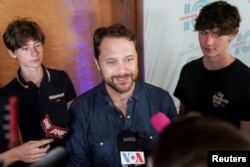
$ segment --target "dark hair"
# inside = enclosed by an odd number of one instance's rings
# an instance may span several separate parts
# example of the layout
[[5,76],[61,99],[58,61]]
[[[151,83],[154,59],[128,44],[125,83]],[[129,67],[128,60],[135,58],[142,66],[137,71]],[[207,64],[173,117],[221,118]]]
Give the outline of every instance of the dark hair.
[[215,118],[203,116],[192,116],[174,121],[163,131],[157,144],[153,152],[152,157],[154,167],[184,167],[203,166],[207,166],[208,160],[207,162],[208,151],[227,151],[225,150],[235,151],[250,150],[250,143],[247,137],[242,134],[237,128],[230,124],[221,120]]
[[119,37],[117,38],[123,37],[127,38],[132,41],[134,42],[135,48],[137,52],[137,43],[135,35],[127,28],[124,25],[120,24],[114,24],[108,27],[101,27],[96,29],[94,33],[93,40],[94,50],[95,58],[98,60],[100,53],[100,47],[102,40],[106,37]]
[[43,45],[45,42],[45,36],[43,32],[37,23],[32,20],[31,18],[27,18],[15,17],[13,21],[8,25],[3,35],[3,40],[6,47],[12,51],[16,51],[15,50],[20,48],[30,39],[36,40],[42,43]]
[[217,1],[207,5],[202,8],[199,15],[196,19],[195,28],[194,26],[195,31],[199,31],[209,29],[207,30],[212,30],[216,28],[218,29],[219,33],[226,35],[229,34],[233,33],[234,30],[239,27],[241,20],[239,12],[237,8],[237,7],[231,5],[224,1]]

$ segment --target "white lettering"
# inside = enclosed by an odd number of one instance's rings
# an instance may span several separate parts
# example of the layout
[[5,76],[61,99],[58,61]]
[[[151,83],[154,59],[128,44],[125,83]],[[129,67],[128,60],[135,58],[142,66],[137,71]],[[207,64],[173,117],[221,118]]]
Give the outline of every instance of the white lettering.
[[49,123],[48,119],[44,119],[46,120],[43,120],[43,122],[45,126],[46,130],[51,128],[51,124]]
[[212,162],[218,162],[218,155],[212,155]]
[[59,136],[64,136],[67,132],[63,130],[55,129],[54,129],[49,133],[52,133]]
[[217,155],[212,155],[212,162],[246,162],[246,157],[235,157],[231,155],[228,157],[220,157]]

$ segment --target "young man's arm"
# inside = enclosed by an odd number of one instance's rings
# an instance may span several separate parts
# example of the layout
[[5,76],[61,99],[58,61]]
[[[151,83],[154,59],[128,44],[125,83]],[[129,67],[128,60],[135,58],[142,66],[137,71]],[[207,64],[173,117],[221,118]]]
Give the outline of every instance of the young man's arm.
[[250,139],[250,121],[240,121],[240,131],[244,133],[248,136],[249,136]]
[[[17,161],[22,161],[28,163],[32,163],[37,161],[43,157],[44,156],[45,156],[50,147],[49,143],[53,142],[53,139],[43,139],[45,140],[31,141],[30,141],[15,147],[7,151],[0,154],[0,159],[4,160],[3,161],[3,167],[7,167],[7,166],[12,164]],[[40,146],[44,146],[42,145],[47,145],[47,146],[43,148],[39,148]]]

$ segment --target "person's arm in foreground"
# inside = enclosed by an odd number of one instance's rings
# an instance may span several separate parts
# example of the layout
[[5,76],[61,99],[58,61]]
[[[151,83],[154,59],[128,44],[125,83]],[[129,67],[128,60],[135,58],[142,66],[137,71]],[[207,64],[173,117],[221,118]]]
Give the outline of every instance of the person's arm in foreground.
[[241,121],[240,124],[240,131],[244,133],[250,138],[250,121]]
[[180,103],[178,116],[180,117],[178,118],[182,118],[185,114],[185,104],[184,103]]
[[[5,167],[12,164],[17,161],[22,161],[28,163],[32,163],[37,161],[43,157],[44,156],[45,156],[50,147],[49,143],[53,142],[53,139],[45,139],[43,140],[33,141],[29,141],[25,143],[15,147],[7,151],[0,154],[0,158],[3,159],[4,163],[3,167]],[[44,146],[42,145],[46,145],[47,146],[43,148],[39,148],[40,146]]]

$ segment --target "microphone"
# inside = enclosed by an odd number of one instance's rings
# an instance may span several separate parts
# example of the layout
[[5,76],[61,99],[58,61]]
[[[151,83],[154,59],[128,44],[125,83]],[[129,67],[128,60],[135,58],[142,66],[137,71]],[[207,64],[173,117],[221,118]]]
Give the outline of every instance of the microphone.
[[46,137],[47,138],[52,138],[60,140],[63,140],[68,132],[67,125],[70,116],[68,111],[62,107],[57,106],[52,108],[52,112],[50,112],[50,115],[48,114],[45,115],[40,124],[43,130]]
[[158,133],[162,133],[162,132],[171,122],[171,121],[165,114],[161,112],[157,112],[156,115],[155,113],[151,119],[151,123],[155,129]]
[[19,141],[18,132],[18,98],[15,96],[11,96],[11,98],[10,96],[8,100],[9,102],[10,107],[9,109],[10,121],[9,126],[10,124],[9,139],[9,148],[11,148],[17,145]]
[[19,143],[18,130],[18,98],[15,96],[8,96],[10,97],[5,96],[1,96],[0,99],[0,152],[15,146]]
[[64,147],[60,146],[54,148],[46,154],[43,158],[38,161],[31,164],[25,167],[61,167],[66,165],[69,158],[69,155],[67,151]]
[[123,165],[127,165],[128,167],[132,167],[136,165],[146,164],[145,163],[144,152],[140,151],[138,151],[138,143],[137,138],[138,138],[136,133],[126,130],[128,131],[121,131],[117,136],[117,146],[120,153],[121,163]]

